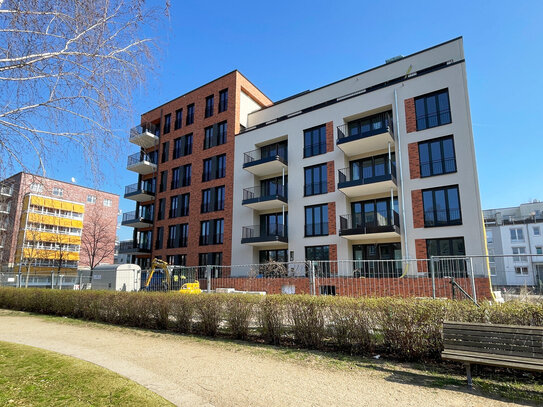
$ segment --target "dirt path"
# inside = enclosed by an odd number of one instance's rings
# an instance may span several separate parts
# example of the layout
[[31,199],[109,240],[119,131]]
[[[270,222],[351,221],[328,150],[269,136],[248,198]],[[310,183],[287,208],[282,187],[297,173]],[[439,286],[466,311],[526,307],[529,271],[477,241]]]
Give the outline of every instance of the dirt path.
[[178,405],[185,406],[429,406],[504,406],[512,404],[487,398],[457,390],[439,389],[403,383],[390,372],[362,368],[349,370],[282,359],[239,346],[226,346],[188,337],[122,328],[111,328],[81,323],[64,323],[52,320],[0,311],[0,340],[35,346],[86,360],[130,378]]

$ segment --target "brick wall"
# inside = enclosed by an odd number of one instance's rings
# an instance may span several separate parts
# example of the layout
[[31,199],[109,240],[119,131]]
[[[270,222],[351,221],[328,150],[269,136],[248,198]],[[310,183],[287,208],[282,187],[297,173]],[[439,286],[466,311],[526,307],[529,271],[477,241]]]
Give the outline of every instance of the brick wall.
[[328,193],[336,191],[335,190],[335,166],[334,161],[331,161],[327,162],[327,191]]
[[336,233],[336,204],[335,202],[332,202],[328,203],[328,226],[329,230],[328,231],[329,235],[335,235]]
[[406,127],[406,132],[408,133],[415,132],[416,130],[416,114],[415,107],[414,98],[409,98],[411,99],[405,99],[404,102],[405,109]]
[[408,150],[409,164],[410,178],[415,179],[420,178],[420,165],[419,154],[418,143],[408,143]]
[[413,228],[424,228],[424,213],[423,209],[422,190],[412,190],[411,193],[412,202],[413,220]]
[[326,125],[326,152],[333,152],[334,150],[334,137],[333,122],[327,122]]

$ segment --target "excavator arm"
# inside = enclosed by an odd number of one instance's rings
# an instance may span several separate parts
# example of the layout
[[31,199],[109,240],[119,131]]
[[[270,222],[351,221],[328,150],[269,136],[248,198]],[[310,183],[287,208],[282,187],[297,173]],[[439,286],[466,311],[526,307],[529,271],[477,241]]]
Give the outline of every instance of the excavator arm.
[[168,265],[165,261],[158,259],[154,258],[152,262],[150,271],[143,288],[148,289],[150,283],[155,272],[157,268],[162,269],[164,273],[165,279],[166,290],[169,291],[170,287],[170,274],[169,272]]

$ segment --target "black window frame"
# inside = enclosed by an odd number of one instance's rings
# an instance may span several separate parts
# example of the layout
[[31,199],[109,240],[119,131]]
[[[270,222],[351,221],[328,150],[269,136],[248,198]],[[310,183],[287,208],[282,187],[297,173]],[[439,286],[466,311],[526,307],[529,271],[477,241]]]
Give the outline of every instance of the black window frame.
[[[459,187],[458,185],[450,185],[427,189],[422,190],[422,196],[424,223],[425,228],[452,226],[462,225],[462,214]],[[444,192],[446,208],[439,211],[445,211],[446,220],[440,220],[438,212],[436,209],[436,192],[440,192]],[[450,208],[449,193],[452,190],[456,190],[458,202],[458,219],[451,219],[451,211],[457,208],[452,209]],[[431,194],[432,204],[432,210],[427,210],[426,205],[425,194]],[[429,215],[433,215],[431,220],[429,219]]]
[[[200,230],[199,245],[201,246],[218,245],[224,243],[224,218],[220,218],[216,219],[212,219],[206,220],[200,222]],[[203,233],[204,231],[204,226],[207,233]],[[216,229],[219,228],[219,231]]]
[[[448,174],[457,172],[456,154],[453,135],[422,141],[418,143],[420,177],[423,178]],[[453,157],[451,158],[445,158],[445,151],[444,142],[451,141]],[[440,157],[436,159],[433,156],[434,152],[432,146],[437,143],[439,144],[439,151]],[[426,146],[428,157],[428,161],[423,162],[422,159],[423,155],[422,148]],[[442,172],[436,172],[435,164],[441,165]],[[427,165],[428,171],[425,170]]]
[[175,115],[174,130],[178,130],[178,129],[182,128],[182,114],[183,110],[182,108],[176,110]]
[[[269,261],[284,263],[288,262],[288,249],[262,249],[264,250],[259,250],[259,264],[265,264],[271,262]],[[280,253],[284,253],[284,261],[281,261],[279,254]],[[265,258],[267,259],[263,261],[264,257]]]
[[[324,154],[327,152],[326,133],[326,123],[321,125],[317,126],[304,130],[304,142],[303,157],[306,158]],[[313,142],[316,137],[319,140],[315,143]],[[317,130],[319,134],[316,134]]]
[[157,216],[157,220],[164,220],[165,218],[165,209],[166,199],[164,198],[160,198],[159,201]]
[[159,192],[163,192],[167,191],[168,179],[168,170],[164,170],[166,171],[162,171],[161,174],[159,186]]
[[214,94],[210,95],[205,98],[205,109],[204,118],[212,117],[214,113]]
[[212,180],[224,178],[226,175],[226,154],[221,154],[203,160],[202,182],[207,182]]
[[225,194],[225,186],[223,185],[202,190],[201,213],[209,213],[224,210]]
[[[416,126],[417,131],[420,131],[452,123],[452,115],[450,105],[449,89],[446,88],[423,95],[414,98]],[[430,98],[435,98],[436,106],[436,118],[437,124],[431,126],[429,122],[429,117],[433,115],[432,113],[428,113],[428,102]],[[446,93],[447,97],[447,102],[448,108],[440,109],[439,95]],[[419,113],[418,108],[420,100],[424,105],[420,107],[425,111]],[[448,115],[448,121],[442,119],[442,115]],[[422,125],[423,121],[425,125]]]
[[159,250],[163,248],[163,237],[164,227],[162,226],[158,227],[157,228],[155,244],[155,249]]
[[195,107],[194,103],[187,105],[186,124],[187,126],[190,125],[194,123],[194,115]]
[[222,113],[228,109],[228,88],[227,88],[220,91],[219,92],[219,102],[218,113]]
[[169,113],[164,116],[164,117],[163,135],[170,133],[171,127],[171,113]]
[[[325,204],[321,204],[306,206],[304,208],[304,236],[307,237],[325,236],[329,235],[329,224],[328,203],[323,203]],[[320,209],[319,222],[315,222],[315,213],[318,207]],[[308,223],[308,212],[310,212],[312,221],[311,223]],[[316,233],[316,225],[319,225],[320,229],[320,233]],[[326,218],[326,221],[323,220]]]
[[[328,193],[328,163],[323,163],[311,166],[304,167],[304,197],[319,195]],[[322,170],[324,167],[324,174],[327,180],[316,182],[314,182],[315,176],[315,171],[318,167],[321,173],[320,176],[322,179]],[[307,171],[310,171],[311,175],[311,183],[307,184]],[[315,185],[319,185],[320,192],[315,192]],[[324,186],[324,191],[322,190]]]
[[[311,261],[317,262],[315,269],[316,275],[321,276],[330,276],[330,268],[331,270],[329,259],[330,261],[330,245],[318,245],[314,246],[305,246],[304,250],[305,258],[306,262]],[[322,251],[322,255],[326,250],[327,254],[326,259],[322,258],[318,258],[319,256],[312,256],[308,254],[313,251],[317,254],[317,251]]]
[[173,155],[172,159],[176,159],[182,157],[192,154],[192,133],[189,133],[181,137],[174,139]]
[[167,142],[162,143],[162,150],[161,159],[161,163],[164,163],[168,161],[169,157],[169,141],[165,141]]

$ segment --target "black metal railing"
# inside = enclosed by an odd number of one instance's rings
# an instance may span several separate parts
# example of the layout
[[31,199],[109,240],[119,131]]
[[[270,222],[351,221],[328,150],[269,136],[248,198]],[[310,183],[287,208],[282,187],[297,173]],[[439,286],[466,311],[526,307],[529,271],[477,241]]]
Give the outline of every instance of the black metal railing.
[[143,123],[134,127],[130,130],[130,139],[136,138],[142,134],[147,132],[152,134],[158,137],[160,136],[160,131],[159,127],[152,123]]
[[391,165],[389,173],[389,167],[387,162],[385,165],[385,173],[381,175],[363,178],[363,169],[361,168],[357,171],[351,169],[350,167],[338,170],[338,176],[339,184],[346,183],[352,183],[356,185],[364,185],[379,182],[391,180],[396,184],[396,170],[395,165]]
[[286,164],[288,163],[288,154],[286,149],[278,149],[273,152],[266,151],[263,156],[262,149],[258,149],[254,150],[244,153],[244,165],[251,164],[255,164],[259,161],[267,161],[278,160]]
[[434,210],[424,211],[424,223],[425,227],[444,226],[454,225],[458,225],[462,224],[461,213],[460,209],[450,209],[448,210]]
[[275,223],[275,224],[260,225],[256,225],[248,226],[242,228],[242,240],[247,239],[251,239],[268,240],[266,239],[275,240],[278,238],[286,238],[288,230],[287,225]]
[[434,175],[440,175],[440,174],[456,172],[456,158],[445,158],[447,159],[442,159],[423,162],[420,163],[420,168],[421,176],[424,177]]
[[288,192],[287,185],[273,184],[265,187],[257,186],[249,188],[245,188],[243,191],[243,201],[263,201],[275,199],[278,199],[286,202],[288,196]]
[[129,166],[140,163],[146,161],[146,162],[150,162],[152,164],[156,164],[156,154],[150,155],[139,152],[128,156],[127,166]]
[[360,121],[354,121],[338,126],[337,127],[337,142],[340,143],[364,138],[388,132],[394,137],[394,133],[392,117],[390,113],[383,113],[368,118],[368,124],[367,128],[359,124]]
[[145,211],[141,211],[140,215],[138,216],[136,211],[127,212],[123,214],[122,221],[122,223],[127,223],[136,221],[151,222],[153,221],[152,217],[152,213],[151,211],[143,210]]
[[132,184],[125,187],[125,195],[133,194],[138,193],[144,193],[154,195],[155,192],[152,184],[146,183],[134,183],[136,184]]
[[361,234],[380,233],[389,231],[393,231],[397,226],[399,229],[400,222],[398,213],[394,211],[391,213],[387,211],[387,213],[375,213],[370,217],[366,214],[359,213],[342,215],[339,216],[340,230],[340,234]]
[[139,244],[136,242],[130,241],[126,241],[128,242],[120,242],[119,247],[119,253],[131,253],[140,251],[141,252],[150,252],[151,247],[150,246],[150,242],[144,242]]

